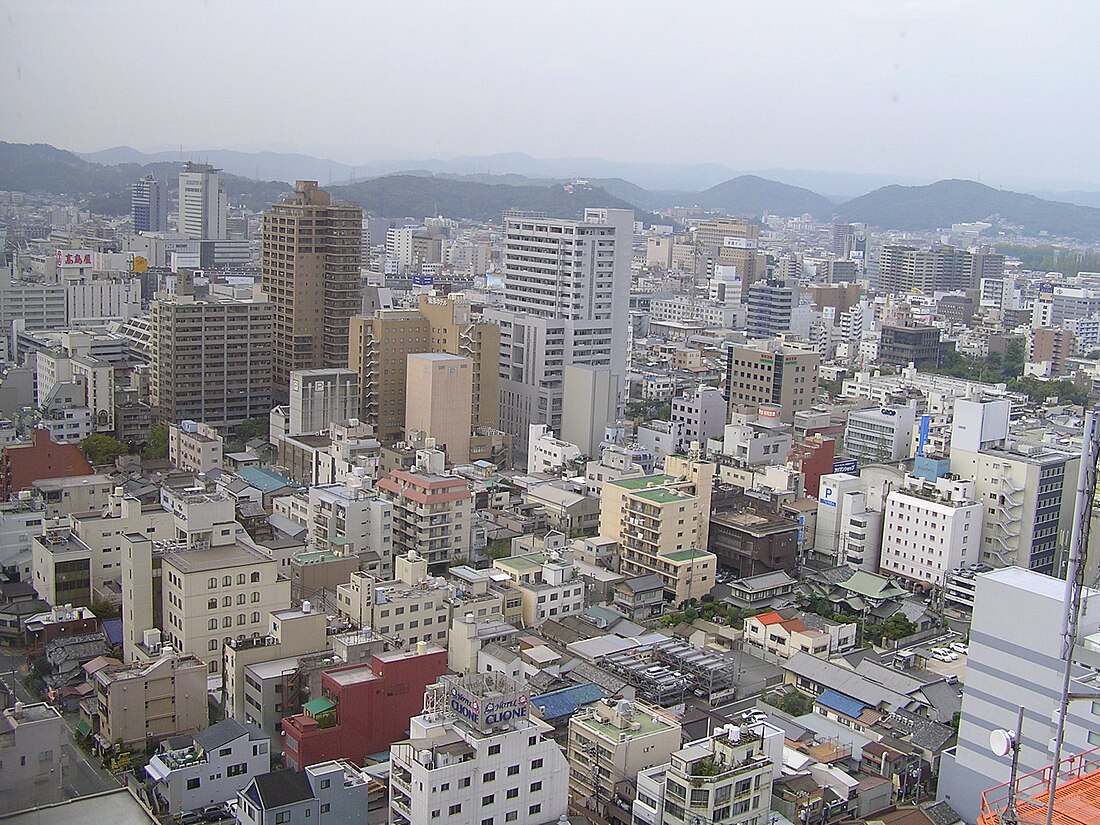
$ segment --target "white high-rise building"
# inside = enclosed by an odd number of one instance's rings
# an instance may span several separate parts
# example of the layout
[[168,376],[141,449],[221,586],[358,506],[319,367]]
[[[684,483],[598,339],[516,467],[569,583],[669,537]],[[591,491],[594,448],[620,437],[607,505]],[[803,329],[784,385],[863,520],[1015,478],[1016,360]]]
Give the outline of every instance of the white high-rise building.
[[179,192],[178,231],[187,238],[198,240],[227,240],[227,219],[228,205],[225,185],[219,181],[219,170],[207,164],[188,162],[179,174]]
[[502,673],[491,672],[445,677],[425,691],[425,714],[410,719],[410,738],[391,745],[390,800],[390,822],[399,825],[434,823],[441,825],[468,825],[472,823],[543,825],[554,823],[566,813],[568,798],[568,765],[562,749],[547,736],[551,726],[529,716],[529,697],[517,682]]
[[554,432],[561,432],[564,374],[566,365],[585,365],[610,368],[615,378],[616,396],[622,399],[627,361],[629,293],[633,232],[633,210],[587,209],[584,222],[521,216],[505,219],[504,271],[505,287],[504,309],[486,311],[485,317],[501,326],[500,386],[501,390],[501,428],[515,436],[515,449],[525,451],[529,424],[547,424]]

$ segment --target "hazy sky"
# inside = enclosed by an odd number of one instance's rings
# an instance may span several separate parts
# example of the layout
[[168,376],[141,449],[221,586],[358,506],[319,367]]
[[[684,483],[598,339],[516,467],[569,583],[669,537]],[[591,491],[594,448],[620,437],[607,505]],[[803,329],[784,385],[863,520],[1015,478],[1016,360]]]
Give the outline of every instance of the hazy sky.
[[735,169],[795,168],[921,176],[1100,182],[1100,49],[1095,48],[1100,2],[913,0],[702,2],[323,2],[231,2],[2,0],[0,9],[0,140],[48,143],[82,152],[126,144],[142,149],[295,148],[355,164],[378,158],[420,158],[521,151],[540,157],[597,156],[615,160],[723,163]]

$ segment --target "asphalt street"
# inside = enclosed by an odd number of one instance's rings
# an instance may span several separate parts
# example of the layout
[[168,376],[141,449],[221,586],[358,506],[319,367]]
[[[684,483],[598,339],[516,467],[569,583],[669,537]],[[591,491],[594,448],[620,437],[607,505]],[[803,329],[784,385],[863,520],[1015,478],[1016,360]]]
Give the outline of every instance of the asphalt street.
[[[87,795],[118,787],[119,783],[95,759],[91,759],[74,744],[75,728],[79,721],[78,714],[64,714],[69,739],[64,746],[59,762],[48,773],[27,787],[15,789],[0,795],[0,815]],[[16,699],[29,705],[38,701],[27,689],[24,683],[26,675],[26,660],[24,651],[0,647],[0,678],[13,689]]]

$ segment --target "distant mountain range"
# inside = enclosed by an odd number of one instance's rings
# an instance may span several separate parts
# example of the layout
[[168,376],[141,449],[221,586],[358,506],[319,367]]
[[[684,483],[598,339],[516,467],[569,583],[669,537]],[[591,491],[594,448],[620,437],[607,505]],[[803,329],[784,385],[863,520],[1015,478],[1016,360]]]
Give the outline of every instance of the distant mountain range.
[[[1003,190],[964,180],[949,180],[923,185],[887,185],[839,203],[809,188],[754,175],[733,176],[726,167],[615,163],[591,159],[540,160],[518,153],[441,161],[378,162],[360,168],[306,155],[210,151],[189,154],[183,158],[205,161],[225,170],[230,199],[258,210],[286,194],[293,179],[317,179],[338,198],[362,205],[370,213],[394,219],[421,218],[440,214],[474,220],[497,220],[505,208],[530,208],[558,217],[578,217],[586,206],[633,207],[641,212],[639,218],[648,222],[661,219],[645,212],[672,206],[697,207],[745,216],[810,214],[818,219],[866,222],[872,226],[908,231],[942,229],[959,222],[988,221],[1005,230],[1018,228],[1025,233],[1100,242],[1100,193],[1073,192],[1077,204]],[[181,161],[179,153],[146,154],[124,147],[82,156],[46,145],[0,143],[0,189],[48,192],[82,197],[99,208],[117,215],[127,210],[125,194],[129,184],[150,171],[174,186]],[[587,176],[588,185],[569,188],[561,185],[587,173],[586,162],[597,168],[644,173],[644,182],[663,184],[648,188],[627,175]],[[842,183],[825,173],[785,173],[803,177],[818,175],[824,184]],[[690,181],[705,181],[706,185],[690,186]]]

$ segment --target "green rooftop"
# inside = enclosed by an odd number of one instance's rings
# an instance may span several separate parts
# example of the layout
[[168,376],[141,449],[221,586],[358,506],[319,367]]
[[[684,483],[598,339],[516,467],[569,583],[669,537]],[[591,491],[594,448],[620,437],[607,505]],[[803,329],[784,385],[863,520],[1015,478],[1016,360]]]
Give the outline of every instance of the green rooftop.
[[623,730],[607,723],[603,722],[596,716],[585,717],[579,721],[584,727],[609,739],[616,742],[620,741],[620,735],[624,734],[629,738],[641,737],[669,730],[672,726],[669,722],[647,713],[638,711],[634,713],[633,721],[641,726],[638,730]]
[[692,494],[681,493],[661,487],[652,489],[642,490],[635,493],[637,498],[652,502],[656,504],[662,504],[694,498]]
[[315,717],[335,710],[336,706],[331,700],[323,697],[319,697],[302,705],[303,710],[310,716]]
[[545,557],[543,553],[534,553],[517,556],[512,556],[494,560],[494,566],[500,569],[505,569],[521,575],[527,573],[541,570]]
[[631,477],[608,482],[608,483],[628,490],[635,491],[655,487],[660,487],[675,482],[679,479],[663,474],[658,475]]
[[888,578],[864,571],[856,571],[849,580],[840,583],[840,587],[848,591],[870,599],[888,599],[907,595],[908,591],[894,584]]

